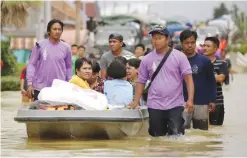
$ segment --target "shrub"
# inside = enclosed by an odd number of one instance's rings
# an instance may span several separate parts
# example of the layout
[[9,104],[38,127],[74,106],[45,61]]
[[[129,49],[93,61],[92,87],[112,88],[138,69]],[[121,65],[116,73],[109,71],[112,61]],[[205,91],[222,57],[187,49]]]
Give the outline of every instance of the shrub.
[[2,76],[1,79],[1,91],[15,91],[20,90],[20,81],[19,76]]
[[2,60],[4,65],[1,71],[1,76],[13,75],[17,70],[16,62],[14,56],[9,51],[9,47],[10,45],[9,40],[7,41],[1,41],[1,60]]

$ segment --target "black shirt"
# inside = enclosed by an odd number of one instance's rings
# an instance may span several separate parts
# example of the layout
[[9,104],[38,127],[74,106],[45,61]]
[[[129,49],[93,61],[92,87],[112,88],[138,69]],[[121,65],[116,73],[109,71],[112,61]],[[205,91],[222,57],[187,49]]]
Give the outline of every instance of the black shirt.
[[[228,76],[228,72],[227,63],[225,61],[221,60],[216,60],[213,62],[214,68],[214,73],[218,75],[223,74],[227,77]],[[222,83],[217,83],[217,92],[216,97],[217,95],[216,101],[216,105],[223,105],[224,103],[224,99],[222,89]]]

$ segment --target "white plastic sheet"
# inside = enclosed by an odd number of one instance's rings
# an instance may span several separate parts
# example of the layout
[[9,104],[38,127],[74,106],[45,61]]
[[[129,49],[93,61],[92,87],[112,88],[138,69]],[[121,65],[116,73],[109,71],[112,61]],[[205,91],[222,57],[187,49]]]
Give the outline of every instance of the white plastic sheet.
[[84,89],[78,86],[71,83],[56,79],[55,79],[51,87],[47,87],[42,89],[39,94],[38,97],[39,100],[54,101],[64,102],[73,103],[79,106],[80,106],[86,110],[106,110],[107,108],[107,104],[108,104],[106,96],[96,91],[89,89]]

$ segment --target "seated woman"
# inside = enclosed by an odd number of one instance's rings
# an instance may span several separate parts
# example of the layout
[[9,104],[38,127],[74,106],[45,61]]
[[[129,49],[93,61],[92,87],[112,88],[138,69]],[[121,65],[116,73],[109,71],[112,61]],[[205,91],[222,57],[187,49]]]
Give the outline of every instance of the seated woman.
[[[129,59],[127,62],[126,70],[127,74],[127,78],[130,83],[132,84],[133,88],[133,95],[135,95],[135,91],[136,85],[138,78],[138,69],[140,65],[141,61],[140,59],[135,59],[135,58],[133,59]],[[146,103],[141,97],[140,102],[141,107],[142,105],[146,105]],[[148,80],[147,85],[149,82]]]
[[88,80],[91,78],[92,74],[92,65],[91,61],[85,58],[80,58],[82,59],[77,59],[75,62],[75,76],[74,74],[69,82],[74,84],[82,88],[90,88],[90,87],[87,81]]
[[126,74],[126,68],[124,64],[118,60],[114,59],[107,69],[107,75],[113,79],[105,81],[104,86],[104,93],[106,96],[108,100],[108,103],[113,106],[126,106],[133,101],[133,88],[131,84],[127,81],[125,80],[127,79]]
[[138,69],[140,65],[141,61],[140,59],[134,58],[133,59],[129,59],[127,62],[126,69],[127,75],[127,79],[132,85],[134,89],[134,95],[135,93],[135,88],[138,78]]
[[99,76],[100,67],[98,62],[96,60],[92,60],[92,76],[88,81],[88,82],[90,85],[91,89],[92,89],[101,93],[104,93],[104,80],[102,80]]

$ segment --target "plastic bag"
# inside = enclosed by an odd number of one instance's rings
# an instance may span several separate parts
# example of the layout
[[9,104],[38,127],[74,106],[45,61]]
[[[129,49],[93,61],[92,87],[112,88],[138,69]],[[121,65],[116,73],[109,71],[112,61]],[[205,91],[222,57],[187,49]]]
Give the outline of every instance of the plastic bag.
[[42,89],[39,94],[38,97],[39,100],[64,102],[75,104],[81,107],[86,110],[106,110],[107,108],[107,100],[106,96],[98,92],[91,89],[84,89],[78,86],[71,83],[56,79],[55,79],[51,87],[47,87]]

